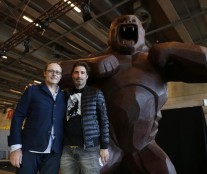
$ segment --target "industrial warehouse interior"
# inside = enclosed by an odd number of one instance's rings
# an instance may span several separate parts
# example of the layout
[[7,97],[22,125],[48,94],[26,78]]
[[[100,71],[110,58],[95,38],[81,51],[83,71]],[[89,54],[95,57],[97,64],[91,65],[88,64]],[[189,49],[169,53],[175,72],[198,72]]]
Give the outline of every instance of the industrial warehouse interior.
[[[8,164],[9,152],[9,148],[6,144],[10,121],[10,116],[13,112],[26,87],[31,84],[38,84],[44,81],[43,73],[43,69],[46,63],[56,61],[75,60],[75,59],[91,57],[106,52],[108,48],[108,33],[111,22],[118,16],[129,14],[135,14],[141,21],[145,30],[145,43],[149,49],[154,44],[173,41],[195,44],[207,47],[207,0],[105,0],[90,0],[92,1],[77,0],[72,1],[64,0],[0,0],[0,93],[0,158],[3,168],[0,174],[8,174],[13,173],[13,169]],[[163,114],[166,114],[165,110],[194,107],[201,107],[204,113],[204,117],[207,121],[207,84],[188,84],[181,82],[170,82],[168,85],[168,101],[163,107]]]

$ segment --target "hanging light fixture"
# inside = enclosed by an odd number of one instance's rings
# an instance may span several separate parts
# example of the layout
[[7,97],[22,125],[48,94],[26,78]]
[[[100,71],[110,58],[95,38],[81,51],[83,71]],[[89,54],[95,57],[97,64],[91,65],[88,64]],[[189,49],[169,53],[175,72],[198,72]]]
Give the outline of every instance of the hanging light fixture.
[[24,48],[25,46],[24,52],[27,53],[30,51],[31,43],[31,39],[27,39],[23,41],[23,42]]
[[91,19],[92,19],[90,8],[90,0],[84,0],[81,5],[82,12],[82,16],[84,21],[85,22]]

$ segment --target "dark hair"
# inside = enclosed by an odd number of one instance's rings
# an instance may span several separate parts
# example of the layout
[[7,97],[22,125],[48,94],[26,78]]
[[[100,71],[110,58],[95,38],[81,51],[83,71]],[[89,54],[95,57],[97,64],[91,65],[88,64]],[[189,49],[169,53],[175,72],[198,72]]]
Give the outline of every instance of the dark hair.
[[[44,68],[44,72],[45,70],[46,72],[49,65],[54,63],[60,65],[60,62],[49,62],[51,63],[47,63]],[[62,68],[62,67],[61,66],[61,68]]]
[[77,66],[80,66],[85,67],[87,75],[89,75],[90,71],[90,68],[86,62],[85,62],[80,61],[76,62],[73,66],[71,73],[72,74],[74,70]]

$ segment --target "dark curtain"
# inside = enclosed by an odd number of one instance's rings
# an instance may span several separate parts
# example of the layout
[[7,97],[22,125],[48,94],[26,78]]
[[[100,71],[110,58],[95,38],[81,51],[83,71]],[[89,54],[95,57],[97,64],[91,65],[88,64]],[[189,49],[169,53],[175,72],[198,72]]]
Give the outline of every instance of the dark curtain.
[[207,131],[205,118],[202,106],[197,107],[192,107],[176,109],[162,110],[162,118],[159,123],[159,128],[157,136],[156,141],[159,145],[168,155],[175,166],[176,170],[178,174],[207,174]]

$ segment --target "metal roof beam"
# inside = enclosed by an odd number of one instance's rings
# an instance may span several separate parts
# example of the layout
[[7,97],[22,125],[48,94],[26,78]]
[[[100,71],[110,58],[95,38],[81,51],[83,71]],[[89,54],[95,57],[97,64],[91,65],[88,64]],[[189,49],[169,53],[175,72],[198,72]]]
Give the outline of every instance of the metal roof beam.
[[[170,21],[172,23],[176,21],[177,21],[181,20],[174,7],[173,6],[173,5],[170,0],[159,0],[157,1]],[[174,27],[180,37],[183,41],[184,42],[193,43],[193,41],[184,25],[182,24],[184,23],[180,23],[174,26]]]

